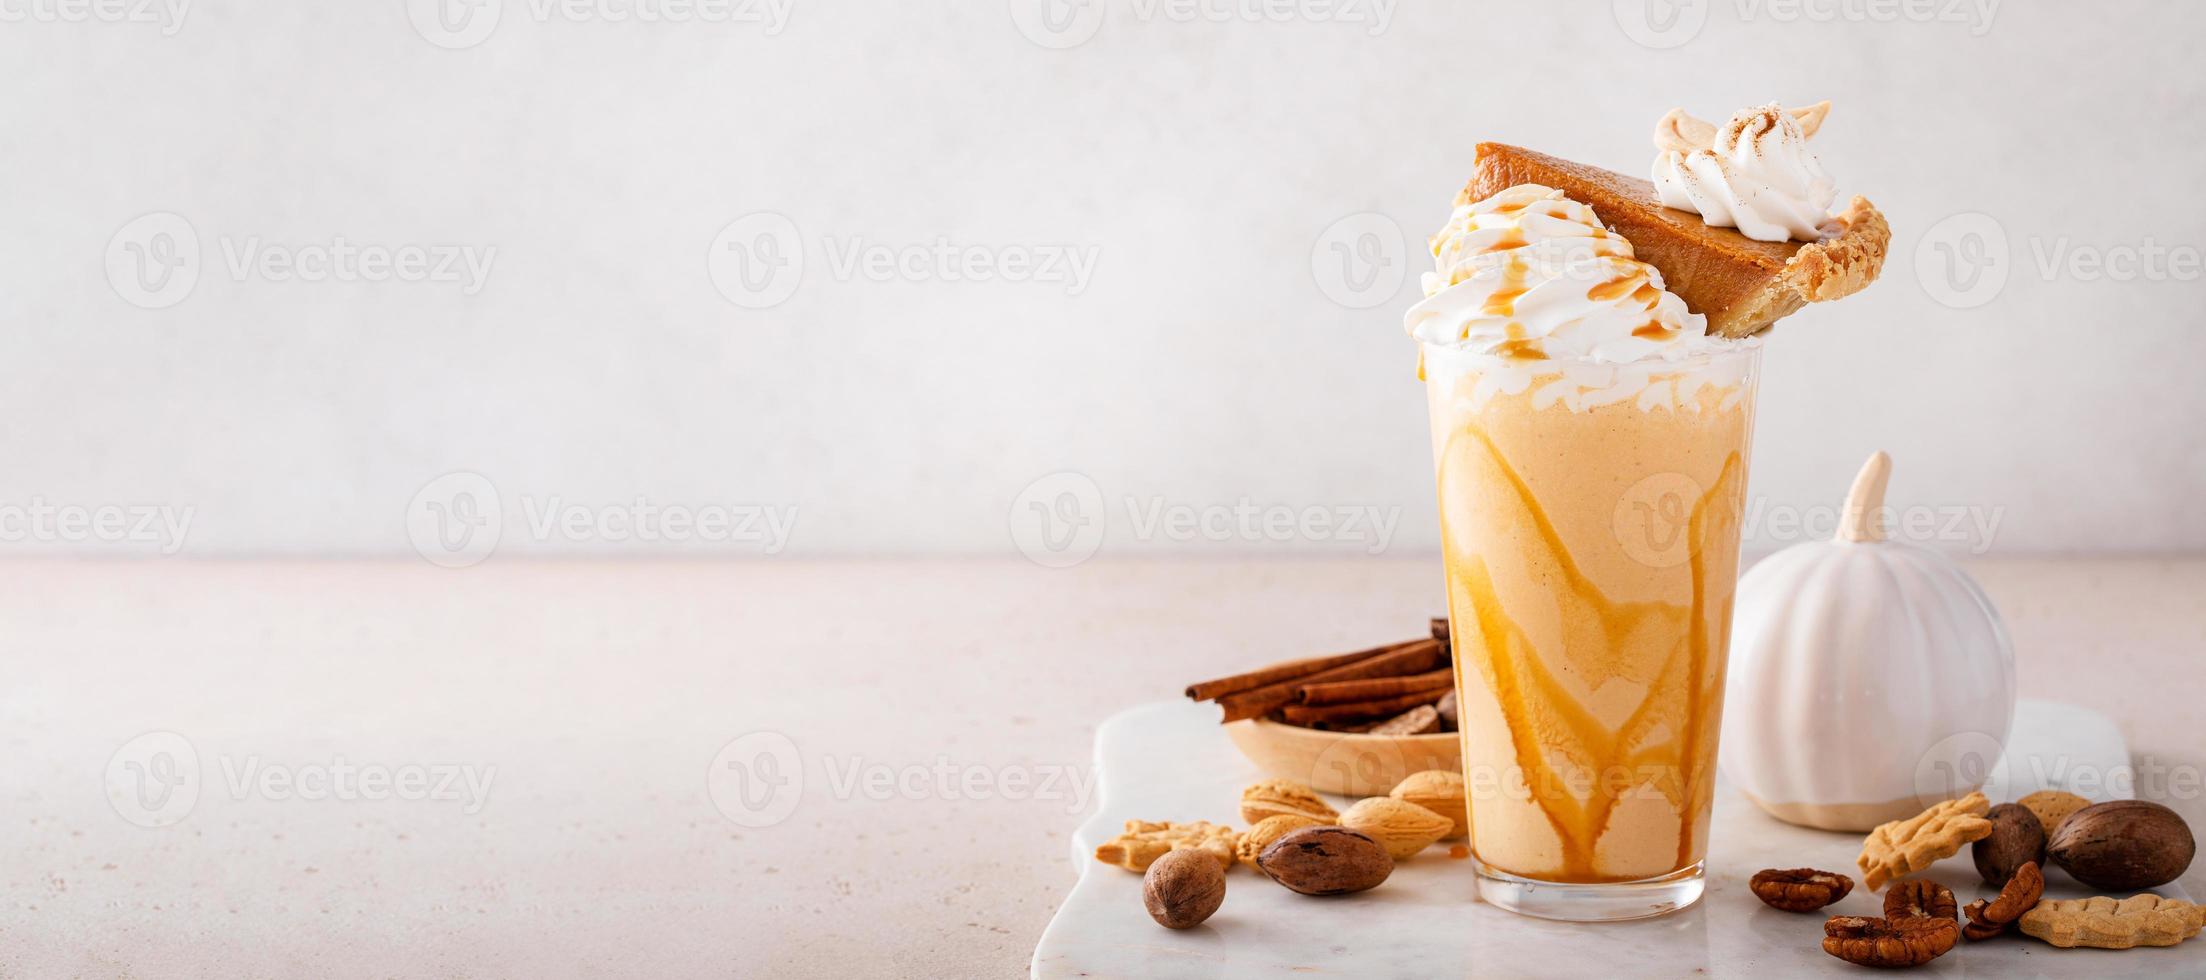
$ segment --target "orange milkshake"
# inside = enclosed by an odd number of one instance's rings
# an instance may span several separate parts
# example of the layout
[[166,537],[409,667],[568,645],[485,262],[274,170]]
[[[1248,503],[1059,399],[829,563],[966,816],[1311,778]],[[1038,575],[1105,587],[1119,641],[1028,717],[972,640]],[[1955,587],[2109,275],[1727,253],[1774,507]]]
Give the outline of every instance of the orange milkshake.
[[1490,869],[1547,882],[1629,882],[1696,869],[1705,854],[1752,413],[1755,351],[1747,348],[1649,372],[1645,390],[1662,392],[1650,408],[1637,399],[1591,404],[1541,400],[1544,387],[1572,385],[1559,374],[1536,379],[1521,392],[1480,395],[1493,376],[1525,368],[1430,350],[1426,360],[1449,602],[1476,855]]
[[1860,196],[1835,215],[1836,186],[1808,147],[1831,109],[1822,103],[1790,110],[1774,104],[1741,110],[1720,126],[1674,110],[1657,125],[1651,182],[1496,142],[1479,145],[1474,175],[1431,245],[1434,267],[1404,325],[1420,345],[1432,433],[1475,868],[1485,902],[1524,914],[1577,921],[1641,918],[1688,906],[1702,895],[1762,332],[1789,313],[1856,293],[1878,278],[1890,239],[1885,218]]
[[1758,342],[1718,339],[1589,207],[1543,185],[1517,185],[1481,202],[1463,202],[1433,244],[1437,270],[1425,278],[1428,297],[1408,314],[1427,385],[1475,855],[1486,900],[1532,914],[1595,919],[1654,914],[1697,900],[1712,797],[1723,674],[1745,488]]

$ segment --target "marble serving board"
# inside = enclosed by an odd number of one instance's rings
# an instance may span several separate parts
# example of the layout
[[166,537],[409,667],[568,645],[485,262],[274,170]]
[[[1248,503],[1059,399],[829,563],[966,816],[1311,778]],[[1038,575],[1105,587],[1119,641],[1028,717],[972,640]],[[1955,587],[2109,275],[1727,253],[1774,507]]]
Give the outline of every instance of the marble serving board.
[[[1298,896],[1241,866],[1231,870],[1223,908],[1200,927],[1177,932],[1157,926],[1142,909],[1140,876],[1093,860],[1093,848],[1116,834],[1126,819],[1208,820],[1238,826],[1239,788],[1263,776],[1219,730],[1215,707],[1182,702],[1138,707],[1106,720],[1098,732],[1099,809],[1073,836],[1079,880],[1046,930],[1031,960],[1032,976],[1130,978],[1565,976],[1730,976],[1868,975],[1820,951],[1825,914],[1880,915],[1882,898],[1860,888],[1822,914],[1798,915],[1767,909],[1747,890],[1746,879],[1759,868],[1811,866],[1853,873],[1861,836],[1804,829],[1776,821],[1719,781],[1706,896],[1690,909],[1655,919],[1599,925],[1568,924],[1521,917],[1480,903],[1470,865],[1438,846],[1399,867],[1383,886],[1358,895],[1323,899]],[[2109,718],[2074,706],[2025,700],[2018,708],[2009,752],[1985,791],[1997,803],[2051,785],[2100,799],[2127,794],[2125,780],[2104,778],[2128,768],[2128,748]],[[2206,937],[2163,950],[2063,950],[2015,934],[1985,943],[1965,943],[1916,974],[2016,977],[2047,975],[2152,976],[2206,974]],[[1926,875],[1953,887],[1962,903],[1988,894],[1964,851]],[[2081,897],[2090,891],[2049,870],[2047,897]],[[2160,892],[2187,898],[2173,885]]]

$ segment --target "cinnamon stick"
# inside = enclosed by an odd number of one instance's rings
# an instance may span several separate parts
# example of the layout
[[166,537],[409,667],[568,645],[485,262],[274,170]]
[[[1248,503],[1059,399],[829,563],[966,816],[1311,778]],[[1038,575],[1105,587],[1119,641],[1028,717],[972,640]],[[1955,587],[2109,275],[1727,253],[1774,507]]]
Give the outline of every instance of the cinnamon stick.
[[1298,689],[1296,703],[1307,705],[1321,705],[1381,699],[1436,688],[1445,688],[1453,683],[1453,671],[1449,667],[1418,674],[1325,683],[1305,683]]
[[[1436,640],[1422,639],[1395,645],[1372,657],[1298,678],[1268,684],[1221,698],[1218,702],[1224,710],[1223,722],[1229,722],[1263,716],[1287,705],[1294,699],[1297,689],[1307,684],[1412,674],[1433,669],[1442,660],[1442,645]],[[1435,691],[1432,698],[1436,699],[1441,692]]]
[[1281,718],[1288,723],[1307,726],[1322,723],[1398,714],[1423,705],[1436,703],[1444,694],[1447,688],[1441,688],[1407,694],[1392,698],[1318,706],[1302,705],[1290,705],[1280,709]]
[[1198,701],[1210,700],[1267,685],[1303,677],[1380,655],[1397,648],[1402,644],[1391,644],[1351,653],[1302,659],[1274,665],[1248,672],[1189,685],[1184,692],[1188,698]]
[[1450,638],[1450,623],[1447,617],[1433,617],[1430,621],[1430,630],[1432,638],[1446,643]]

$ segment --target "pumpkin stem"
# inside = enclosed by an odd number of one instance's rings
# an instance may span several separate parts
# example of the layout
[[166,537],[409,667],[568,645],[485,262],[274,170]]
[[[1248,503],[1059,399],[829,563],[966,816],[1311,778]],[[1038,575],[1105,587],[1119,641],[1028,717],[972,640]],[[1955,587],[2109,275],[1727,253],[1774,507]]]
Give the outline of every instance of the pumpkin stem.
[[1881,516],[1890,473],[1890,456],[1879,450],[1868,459],[1856,477],[1846,501],[1837,536],[1839,540],[1854,542],[1878,542],[1886,539]]

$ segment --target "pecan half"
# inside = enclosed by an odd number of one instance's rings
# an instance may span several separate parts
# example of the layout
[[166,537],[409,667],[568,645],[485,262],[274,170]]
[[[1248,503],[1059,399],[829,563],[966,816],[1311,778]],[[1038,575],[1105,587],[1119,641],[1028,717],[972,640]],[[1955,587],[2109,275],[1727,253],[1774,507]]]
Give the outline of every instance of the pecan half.
[[1960,938],[1955,898],[1950,889],[1933,881],[1914,879],[1895,882],[1885,897],[1883,918],[1836,916],[1826,921],[1825,952],[1858,965],[1893,968],[1918,966],[1950,951]]
[[1994,938],[2004,932],[2007,927],[2003,924],[1981,920],[1981,912],[1990,904],[1988,900],[1978,899],[1964,906],[1963,912],[1970,920],[1961,927],[1962,935],[1970,941],[1979,941]]
[[2038,903],[2042,897],[2045,882],[2037,862],[2026,862],[2017,869],[1996,899],[1971,901],[1965,910],[1970,921],[1963,929],[1963,934],[1971,940],[1989,939],[2000,934]]
[[1894,883],[1891,891],[1886,894],[1884,904],[1885,917],[1891,919],[1918,917],[1953,920],[1957,917],[1957,904],[1953,892],[1944,885],[1926,879],[1910,879]]
[[1827,920],[1823,948],[1828,954],[1854,964],[1871,967],[1896,968],[1920,966],[1950,951],[1957,941],[1959,931],[1955,920],[1907,915],[1898,919],[1836,916]]
[[1767,869],[1752,875],[1749,889],[1763,902],[1773,908],[1784,911],[1802,913],[1814,911],[1834,903],[1849,893],[1854,883],[1850,876],[1809,868]]

